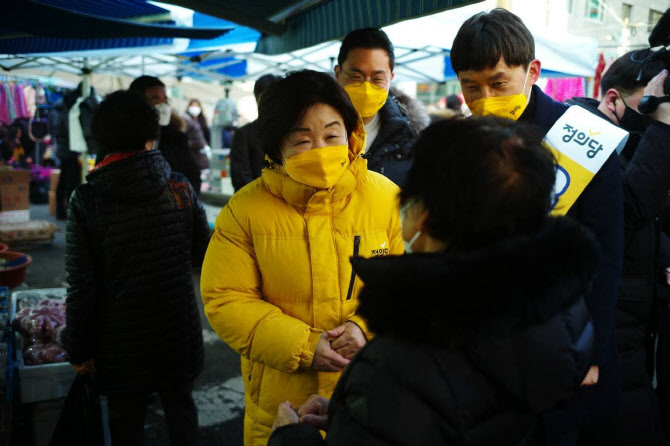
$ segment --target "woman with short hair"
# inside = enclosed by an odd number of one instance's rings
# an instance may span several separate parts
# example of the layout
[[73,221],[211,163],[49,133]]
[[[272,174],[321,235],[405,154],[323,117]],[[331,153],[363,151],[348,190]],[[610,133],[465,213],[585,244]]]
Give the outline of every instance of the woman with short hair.
[[242,357],[242,374],[245,386],[245,445],[266,445],[278,404],[288,399],[300,405],[312,393],[331,394],[341,371],[372,334],[357,314],[358,296],[361,285],[348,262],[351,257],[372,257],[403,253],[397,199],[398,189],[389,179],[367,170],[366,160],[362,158],[365,137],[362,122],[346,93],[330,75],[307,70],[291,74],[271,85],[263,94],[259,107],[259,130],[269,164],[260,177],[235,194],[217,218],[215,231],[204,262],[201,280],[201,291],[206,315],[217,334]]
[[68,289],[64,346],[77,373],[94,373],[100,392],[108,396],[111,437],[114,445],[132,446],[143,444],[145,413],[149,394],[158,392],[165,413],[171,445],[197,445],[198,429],[197,409],[191,395],[194,380],[203,369],[204,350],[200,317],[193,286],[192,267],[201,265],[209,238],[209,230],[205,213],[194,189],[184,175],[172,172],[160,151],[153,149],[159,127],[157,112],[137,92],[117,90],[103,101],[93,117],[92,126],[93,135],[100,146],[97,165],[87,177],[87,183],[76,188],[69,202],[65,258]]

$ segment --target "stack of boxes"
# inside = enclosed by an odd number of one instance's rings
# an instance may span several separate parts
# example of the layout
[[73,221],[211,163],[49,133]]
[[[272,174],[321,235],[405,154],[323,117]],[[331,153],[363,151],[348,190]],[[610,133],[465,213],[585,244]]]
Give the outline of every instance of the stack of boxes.
[[30,170],[20,170],[2,169],[0,172],[0,223],[20,223],[30,221],[29,200]]

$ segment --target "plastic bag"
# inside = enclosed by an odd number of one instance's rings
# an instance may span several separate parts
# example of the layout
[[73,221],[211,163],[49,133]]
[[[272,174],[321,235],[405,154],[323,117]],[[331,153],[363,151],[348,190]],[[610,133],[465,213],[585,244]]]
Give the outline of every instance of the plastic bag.
[[95,389],[93,378],[89,375],[77,374],[68,394],[51,439],[50,446],[85,446],[111,446],[106,398],[99,396]]

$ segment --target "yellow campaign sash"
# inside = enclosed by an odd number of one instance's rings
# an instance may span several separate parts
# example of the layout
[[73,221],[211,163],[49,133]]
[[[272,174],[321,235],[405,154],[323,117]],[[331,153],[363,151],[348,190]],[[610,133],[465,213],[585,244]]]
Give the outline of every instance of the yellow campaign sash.
[[565,215],[569,210],[606,161],[616,149],[619,154],[625,145],[629,136],[627,132],[581,107],[576,105],[570,107],[548,132],[544,140],[544,145],[551,150],[557,160],[557,169],[554,190],[554,200],[551,215]]

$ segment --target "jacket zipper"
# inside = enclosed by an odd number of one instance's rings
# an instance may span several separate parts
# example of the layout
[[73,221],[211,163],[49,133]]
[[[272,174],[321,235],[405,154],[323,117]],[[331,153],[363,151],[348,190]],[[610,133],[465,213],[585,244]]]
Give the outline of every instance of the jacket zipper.
[[[352,264],[352,269],[350,281],[348,289],[346,300],[350,300],[353,292],[354,283],[356,274]],[[357,234],[354,238],[354,244],[353,257],[357,257],[359,253],[359,249],[361,236]]]

